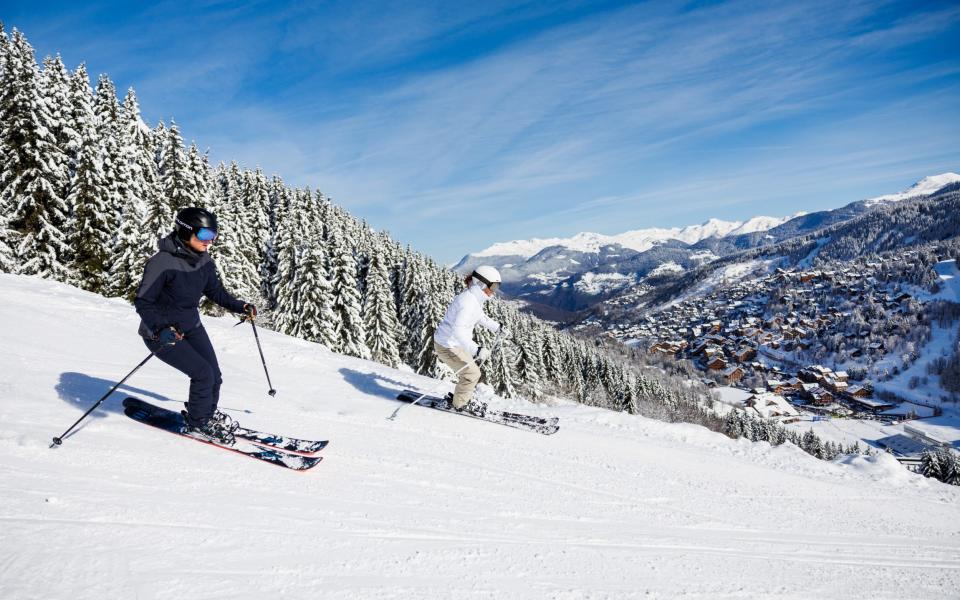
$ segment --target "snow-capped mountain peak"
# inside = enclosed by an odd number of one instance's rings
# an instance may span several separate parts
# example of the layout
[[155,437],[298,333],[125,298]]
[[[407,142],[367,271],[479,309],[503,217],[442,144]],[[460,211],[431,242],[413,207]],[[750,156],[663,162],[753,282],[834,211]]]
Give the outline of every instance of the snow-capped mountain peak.
[[925,177],[905,191],[899,193],[886,195],[873,198],[866,200],[866,205],[871,206],[882,203],[895,202],[901,201],[909,198],[921,196],[926,196],[934,193],[946,186],[960,181],[960,175],[952,172],[948,172],[942,174]]
[[479,252],[472,253],[473,257],[509,256],[514,257],[530,258],[548,247],[561,246],[572,251],[594,253],[604,246],[617,245],[640,252],[646,251],[660,242],[673,239],[692,244],[711,237],[723,237],[766,230],[781,224],[792,217],[782,218],[761,216],[752,218],[747,221],[728,221],[712,218],[699,225],[669,228],[648,228],[630,231],[615,235],[607,235],[589,232],[580,233],[568,238],[537,238],[497,243]]

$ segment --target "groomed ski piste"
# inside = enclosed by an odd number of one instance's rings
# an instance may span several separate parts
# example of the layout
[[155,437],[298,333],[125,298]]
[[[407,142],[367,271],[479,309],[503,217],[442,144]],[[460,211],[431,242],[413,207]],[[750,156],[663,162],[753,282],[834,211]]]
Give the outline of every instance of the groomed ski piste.
[[225,374],[221,407],[245,425],[297,437],[331,440],[321,465],[299,474],[144,426],[122,415],[121,399],[129,393],[162,406],[177,407],[188,389],[185,377],[153,359],[55,450],[49,443],[149,353],[136,335],[138,320],[130,305],[39,279],[0,274],[0,599],[263,598],[953,598],[960,587],[960,489],[909,473],[886,455],[831,463],[814,459],[795,448],[731,440],[697,426],[665,423],[560,401],[549,407],[494,399],[493,408],[560,418],[561,431],[548,437],[410,405],[390,422],[399,390],[433,388],[433,379],[332,353],[320,346],[261,329],[261,340],[277,395],[270,398],[251,331],[229,318],[204,318]]

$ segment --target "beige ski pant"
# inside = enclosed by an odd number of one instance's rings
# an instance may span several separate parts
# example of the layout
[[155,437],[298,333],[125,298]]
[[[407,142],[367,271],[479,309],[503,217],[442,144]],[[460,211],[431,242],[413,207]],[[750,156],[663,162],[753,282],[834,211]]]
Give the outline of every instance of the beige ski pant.
[[439,359],[445,364],[459,374],[454,393],[453,404],[456,408],[461,408],[467,405],[473,394],[474,390],[480,379],[481,372],[478,366],[471,356],[461,347],[447,348],[434,341],[434,350]]

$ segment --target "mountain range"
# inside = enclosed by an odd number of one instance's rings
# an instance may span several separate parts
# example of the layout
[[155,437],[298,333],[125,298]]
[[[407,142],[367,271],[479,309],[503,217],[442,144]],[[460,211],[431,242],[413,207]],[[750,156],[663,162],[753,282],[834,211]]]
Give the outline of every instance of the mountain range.
[[960,181],[960,175],[951,172],[924,178],[903,192],[857,201],[837,209],[779,217],[758,216],[742,221],[708,220],[701,224],[684,227],[639,229],[615,235],[584,232],[568,238],[532,239],[497,243],[483,250],[465,255],[454,268],[459,271],[468,271],[481,264],[492,264],[502,272],[504,293],[524,302],[533,313],[545,318],[564,321],[573,312],[589,308],[617,294],[627,288],[645,284],[655,285],[659,277],[680,273],[743,250],[774,244],[852,219],[883,206],[913,198],[931,195]]

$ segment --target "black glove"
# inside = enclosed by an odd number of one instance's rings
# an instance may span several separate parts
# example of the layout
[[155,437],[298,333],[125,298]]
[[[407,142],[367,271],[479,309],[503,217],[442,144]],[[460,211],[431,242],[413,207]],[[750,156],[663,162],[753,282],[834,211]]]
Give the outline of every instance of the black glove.
[[244,303],[243,310],[247,317],[252,320],[256,318],[258,313],[257,308],[255,305],[248,303]]
[[162,329],[156,337],[156,340],[165,346],[171,346],[175,344],[183,338],[183,335],[173,326],[169,326],[169,327]]

